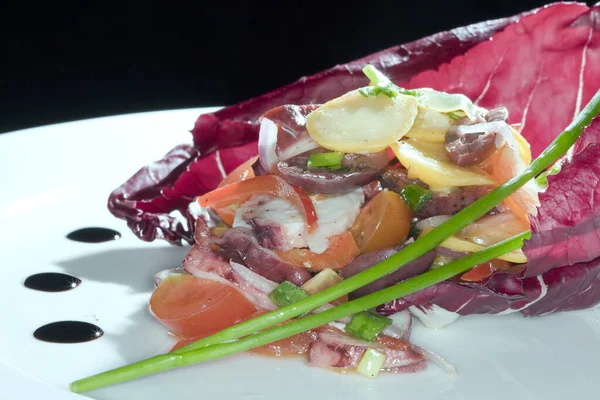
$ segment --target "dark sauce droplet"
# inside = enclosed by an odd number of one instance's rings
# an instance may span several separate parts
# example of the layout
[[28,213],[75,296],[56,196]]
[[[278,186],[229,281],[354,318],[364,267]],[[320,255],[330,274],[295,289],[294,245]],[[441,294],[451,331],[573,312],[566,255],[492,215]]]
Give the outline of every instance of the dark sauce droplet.
[[79,343],[91,341],[97,339],[103,335],[104,333],[101,328],[93,324],[79,321],[60,321],[45,325],[37,329],[33,334],[35,338],[43,341],[55,343]]
[[73,276],[61,273],[40,273],[29,276],[24,283],[25,287],[35,290],[50,292],[61,292],[71,290],[77,287],[82,282],[80,279]]
[[70,233],[66,237],[70,240],[87,243],[99,243],[119,239],[121,236],[120,232],[112,229],[107,228],[95,227],[89,227],[76,230]]

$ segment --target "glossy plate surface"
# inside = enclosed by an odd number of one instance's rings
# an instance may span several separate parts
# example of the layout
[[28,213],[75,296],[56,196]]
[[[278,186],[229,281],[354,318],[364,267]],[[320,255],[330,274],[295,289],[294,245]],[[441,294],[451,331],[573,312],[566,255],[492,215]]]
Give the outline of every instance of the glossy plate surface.
[[[112,217],[105,207],[108,194],[142,166],[161,157],[174,145],[191,141],[190,129],[199,113],[209,109],[193,109],[128,115],[61,124],[0,135],[0,266],[4,289],[0,297],[0,398],[59,400],[83,398],[66,391],[70,381],[167,351],[173,343],[162,326],[147,313],[147,305],[155,271],[178,266],[187,250],[160,243],[144,243],[134,237],[123,222]],[[454,364],[460,373],[453,380],[433,364],[419,374],[398,375],[382,374],[374,381],[354,374],[345,375],[305,366],[300,359],[276,359],[250,355],[242,355],[206,364],[169,372],[85,394],[92,399],[169,400],[208,398],[215,395],[220,399],[390,399],[541,399],[596,398],[600,384],[600,311],[596,309],[527,319],[519,315],[465,317],[443,330],[430,330],[418,324],[413,332],[413,341],[439,354]],[[79,344],[53,344],[35,340],[31,334],[37,327],[59,320],[80,320],[98,325],[106,333],[99,340]],[[22,283],[29,275],[40,272],[63,272],[82,279],[81,285],[73,290],[59,293],[38,292],[25,288]],[[70,231],[87,226],[114,228],[123,234],[120,240],[98,244],[78,243],[64,238]]]

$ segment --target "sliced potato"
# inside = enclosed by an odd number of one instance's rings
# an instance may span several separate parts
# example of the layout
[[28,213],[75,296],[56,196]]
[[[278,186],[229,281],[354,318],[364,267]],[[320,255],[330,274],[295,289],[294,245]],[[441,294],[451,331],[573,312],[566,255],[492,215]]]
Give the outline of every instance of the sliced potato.
[[410,130],[405,135],[405,137],[412,138],[421,141],[425,141],[437,143],[445,143],[445,135],[453,121],[445,114],[420,106],[418,108],[418,113],[414,123]]
[[511,126],[511,130],[515,139],[520,157],[522,158],[526,165],[531,164],[532,158],[531,149],[529,144],[525,138],[513,127]]
[[337,273],[331,269],[324,269],[316,275],[302,285],[301,288],[310,294],[316,293],[335,285],[343,280],[341,276]]
[[404,135],[412,126],[417,114],[417,98],[413,96],[400,95],[393,99],[383,94],[370,97],[366,97],[354,90],[344,95],[326,103],[308,115],[306,121],[307,130],[313,139],[322,146],[333,151],[359,153],[378,152],[384,150]]
[[[466,252],[477,252],[485,249],[486,247],[475,244],[475,243],[452,236],[440,244],[441,247],[447,248],[455,251]],[[522,250],[518,249],[497,258],[503,260],[519,264],[527,262],[527,259]]]
[[486,110],[477,106],[467,97],[461,94],[454,94],[436,91],[430,88],[423,88],[421,89],[417,89],[419,104],[424,107],[441,113],[445,113],[459,111],[463,111],[471,120],[477,120],[477,117],[485,113]]
[[455,235],[458,238],[472,242],[482,246],[489,246],[522,233],[530,229],[530,225],[510,211],[490,215],[487,215],[468,225]]
[[404,167],[408,169],[408,177],[412,179],[418,179],[430,186],[431,190],[447,190],[447,188],[465,186],[491,186],[497,184],[490,176],[480,169],[475,167],[457,167],[448,157],[443,143],[428,142],[417,140],[411,138],[400,141],[390,146],[400,162]]
[[[505,212],[497,214],[484,216],[466,227],[440,244],[440,246],[453,250],[461,252],[475,252],[483,250],[487,247],[500,242],[528,230],[530,226],[511,212]],[[526,263],[527,259],[523,252],[519,249],[506,254],[497,258],[514,263]],[[447,219],[436,219],[430,218],[432,224],[422,229],[421,236],[427,233]]]

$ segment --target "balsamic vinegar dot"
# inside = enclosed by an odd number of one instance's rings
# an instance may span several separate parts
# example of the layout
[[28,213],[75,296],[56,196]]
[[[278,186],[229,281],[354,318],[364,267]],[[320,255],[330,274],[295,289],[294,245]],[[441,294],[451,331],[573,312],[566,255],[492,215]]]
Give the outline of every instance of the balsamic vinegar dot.
[[119,239],[121,236],[120,232],[112,229],[99,227],[88,227],[73,231],[66,236],[68,239],[79,242],[90,243],[100,243]]
[[104,333],[102,329],[95,325],[90,323],[78,321],[60,321],[45,325],[37,329],[33,334],[34,337],[39,340],[54,343],[64,343],[66,344],[88,342],[100,338]]
[[25,281],[24,286],[30,289],[47,292],[61,292],[71,290],[77,287],[82,282],[80,279],[70,275],[59,273],[47,272],[49,273],[40,273],[29,276]]

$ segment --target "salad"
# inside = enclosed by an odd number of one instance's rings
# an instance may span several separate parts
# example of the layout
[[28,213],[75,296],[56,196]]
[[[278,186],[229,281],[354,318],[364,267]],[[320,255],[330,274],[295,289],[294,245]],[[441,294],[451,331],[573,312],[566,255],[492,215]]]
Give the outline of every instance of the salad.
[[[588,59],[595,57],[597,8],[573,3],[559,3],[520,15],[458,29],[384,51],[306,78],[258,98],[200,117],[193,130],[194,146],[178,145],[160,161],[144,168],[111,194],[108,207],[143,240],[163,239],[176,244],[183,240],[194,244],[180,268],[157,274],[150,312],[180,340],[172,352],[72,383],[73,391],[85,391],[188,364],[203,362],[248,350],[275,355],[303,355],[312,366],[353,371],[372,377],[381,371],[410,372],[422,370],[430,359],[453,374],[455,369],[440,357],[410,343],[410,328],[414,316],[430,327],[443,327],[463,314],[520,312],[528,316],[594,306],[600,301],[596,197],[600,120],[594,118],[600,109],[600,73]],[[548,79],[552,72],[561,71],[561,79]],[[527,53],[543,63],[522,58]],[[549,45],[548,35],[558,39]]]
[[[401,248],[424,235],[496,187],[523,172],[532,159],[528,142],[509,123],[506,108],[486,109],[476,106],[465,96],[426,89],[404,90],[391,83],[384,75],[370,65],[364,69],[372,85],[354,90],[321,105],[283,105],[267,111],[260,119],[259,156],[251,158],[227,175],[216,189],[199,197],[192,203],[190,213],[196,216],[195,243],[179,269],[160,273],[150,303],[150,312],[180,340],[177,348],[265,312],[277,309],[333,286],[391,256]],[[442,360],[409,343],[412,314],[422,318],[426,324],[439,326],[450,321],[448,314],[435,321],[416,309],[390,313],[382,308],[384,316],[374,310],[355,314],[254,350],[279,356],[306,354],[309,365],[336,369],[355,370],[373,377],[380,371],[412,372],[424,369],[427,359]],[[529,230],[528,214],[536,213],[539,187],[530,181],[487,214],[399,270],[320,307],[328,308],[364,296],[493,245]],[[455,279],[461,282],[480,282],[496,272],[517,271],[528,261],[520,248],[476,266]]]

